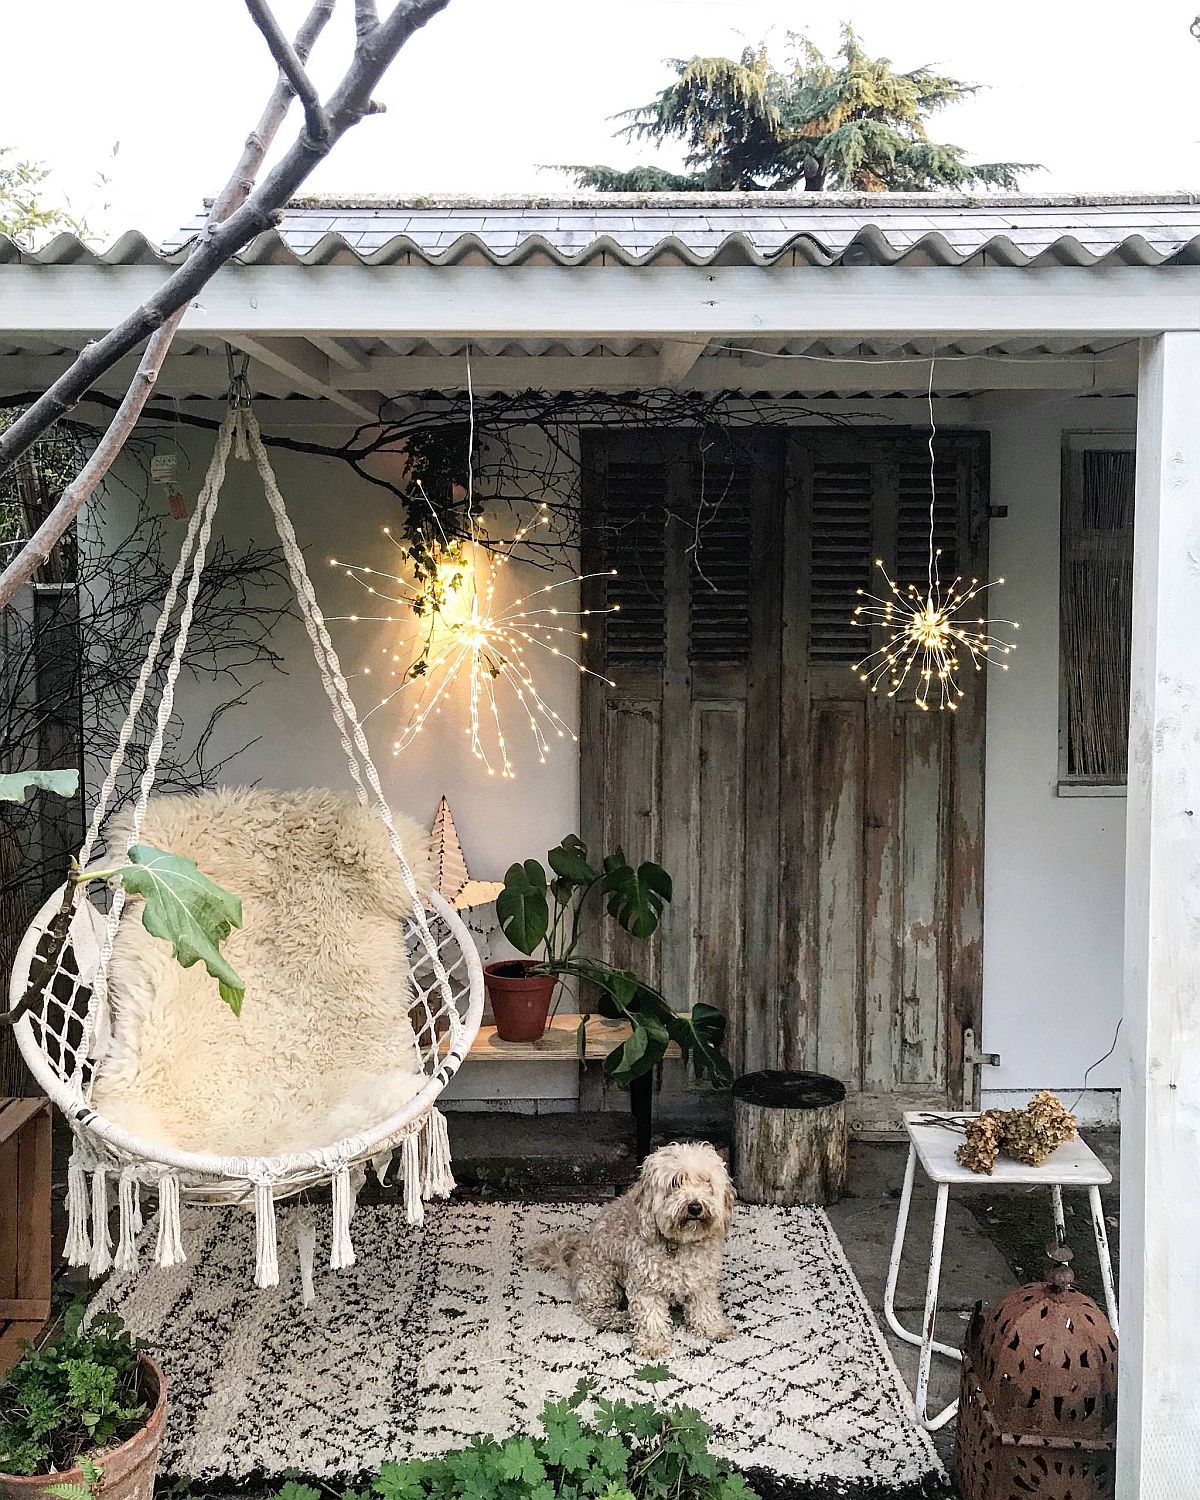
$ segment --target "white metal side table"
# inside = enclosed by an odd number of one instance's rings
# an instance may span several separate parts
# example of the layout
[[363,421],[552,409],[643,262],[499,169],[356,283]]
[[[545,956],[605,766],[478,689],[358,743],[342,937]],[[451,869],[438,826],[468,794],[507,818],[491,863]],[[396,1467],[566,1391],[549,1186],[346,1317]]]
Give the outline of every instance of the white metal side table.
[[[930,1369],[934,1352],[959,1361],[961,1351],[935,1340],[934,1336],[949,1187],[1033,1185],[1050,1189],[1054,1224],[1060,1239],[1065,1235],[1062,1189],[1087,1188],[1108,1313],[1114,1332],[1118,1329],[1118,1310],[1100,1187],[1111,1183],[1111,1174],[1081,1138],[1062,1145],[1038,1168],[1000,1157],[991,1175],[976,1174],[956,1161],[955,1152],[964,1139],[960,1133],[933,1122],[940,1119],[966,1122],[974,1116],[957,1111],[905,1113],[904,1122],[910,1143],[884,1297],[886,1321],[898,1337],[920,1348],[915,1406],[918,1419],[929,1431],[939,1429],[956,1414],[957,1399],[932,1417],[927,1411]],[[920,1334],[904,1327],[895,1313],[895,1296],[918,1160],[936,1195],[923,1324]]]

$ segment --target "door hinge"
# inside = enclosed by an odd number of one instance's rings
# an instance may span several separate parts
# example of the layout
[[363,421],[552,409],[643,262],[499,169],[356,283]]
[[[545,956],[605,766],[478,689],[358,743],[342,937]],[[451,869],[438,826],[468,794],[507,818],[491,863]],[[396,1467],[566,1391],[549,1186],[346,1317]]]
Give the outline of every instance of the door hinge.
[[963,1035],[963,1058],[962,1095],[964,1108],[973,1108],[977,1106],[981,1070],[985,1067],[999,1067],[1001,1059],[999,1052],[984,1052],[977,1047],[976,1033],[973,1028],[965,1028]]
[[1009,507],[1006,505],[990,505],[988,508],[988,514],[990,519],[1007,519],[1009,512]]

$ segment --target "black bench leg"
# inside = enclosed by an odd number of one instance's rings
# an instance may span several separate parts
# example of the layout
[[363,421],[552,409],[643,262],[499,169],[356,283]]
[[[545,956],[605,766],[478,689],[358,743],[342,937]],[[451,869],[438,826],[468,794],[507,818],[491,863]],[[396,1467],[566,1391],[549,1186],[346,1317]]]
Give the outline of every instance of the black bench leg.
[[654,1072],[650,1070],[633,1080],[629,1086],[631,1110],[635,1128],[635,1149],[636,1159],[639,1164],[650,1154],[653,1124],[653,1102]]

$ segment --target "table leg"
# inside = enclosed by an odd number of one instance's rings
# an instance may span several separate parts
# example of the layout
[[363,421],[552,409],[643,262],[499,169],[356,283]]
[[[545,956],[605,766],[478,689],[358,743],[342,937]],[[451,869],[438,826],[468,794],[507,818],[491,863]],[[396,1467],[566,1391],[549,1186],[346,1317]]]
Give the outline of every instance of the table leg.
[[1109,1320],[1115,1333],[1119,1335],[1118,1312],[1114,1279],[1102,1202],[1099,1187],[1094,1185],[1089,1188],[1089,1200]]
[[1053,1184],[1051,1188],[1056,1243],[1060,1248],[1066,1244],[1066,1230],[1062,1188],[1060,1184]]
[[[884,1312],[887,1323],[897,1337],[914,1346],[923,1344],[923,1334],[911,1331],[900,1323],[895,1308],[895,1297],[909,1218],[917,1157],[915,1147],[910,1147],[899,1205],[884,1294]],[[934,1351],[957,1360],[961,1358],[959,1349],[934,1341],[931,1346]]]
[[927,1411],[930,1368],[934,1351],[949,1352],[958,1358],[958,1351],[950,1351],[947,1346],[937,1344],[934,1337],[948,1197],[948,1185],[942,1182],[937,1188],[918,1373],[915,1403],[918,1420],[929,1430],[936,1430],[950,1420],[957,1410],[957,1401],[953,1402],[935,1417],[930,1418]]
[[897,1336],[908,1343],[920,1344],[920,1337],[911,1333],[900,1324],[895,1312],[895,1295],[906,1234],[915,1174],[916,1156],[915,1146],[910,1145],[906,1166],[884,1293],[884,1311],[887,1322]]

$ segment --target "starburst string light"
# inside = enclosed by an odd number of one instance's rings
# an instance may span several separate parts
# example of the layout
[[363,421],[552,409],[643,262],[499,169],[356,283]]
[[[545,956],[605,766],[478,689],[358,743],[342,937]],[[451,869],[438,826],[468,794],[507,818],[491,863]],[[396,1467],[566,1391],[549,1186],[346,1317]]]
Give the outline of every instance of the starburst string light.
[[[987,590],[1004,584],[1002,577],[989,584],[957,577],[946,586],[940,578],[941,548],[932,550],[927,588],[921,591],[914,583],[903,587],[890,577],[882,560],[875,561],[887,585],[887,597],[857,590],[863,601],[855,609],[852,623],[883,629],[885,643],[851,667],[872,692],[884,688],[888,697],[896,697],[911,678],[915,685],[915,702],[920,709],[956,710],[966,691],[959,680],[959,671],[968,664],[979,672],[987,661],[1012,653],[1015,645],[990,633],[993,623],[1019,628],[1015,621],[990,621],[982,614],[972,619],[973,602]],[[1004,671],[1008,663],[997,662]]]
[[852,665],[851,669],[872,692],[883,690],[893,699],[912,680],[916,705],[923,710],[956,710],[966,693],[958,675],[968,666],[980,672],[989,661],[1008,671],[1008,663],[998,660],[1015,650],[1015,643],[993,633],[995,625],[1019,630],[1017,621],[989,619],[974,602],[990,589],[1004,585],[1004,577],[985,583],[959,576],[947,585],[940,579],[942,549],[935,546],[936,479],[934,449],[936,430],[933,402],[934,362],[931,358],[927,396],[929,411],[929,541],[927,579],[923,589],[912,583],[903,586],[891,578],[881,558],[875,562],[886,583],[886,595],[879,595],[860,588],[856,591],[862,601],[854,610],[851,623],[883,632],[883,644]]
[[[532,736],[540,762],[544,764],[556,738],[577,742],[578,736],[538,686],[535,667],[540,653],[570,661],[581,675],[600,676],[575,659],[575,642],[587,641],[588,631],[577,623],[591,615],[619,612],[619,603],[597,610],[560,607],[555,595],[594,578],[614,576],[613,572],[578,574],[538,587],[505,604],[497,599],[497,584],[533,526],[551,523],[544,506],[534,522],[517,530],[510,542],[493,557],[478,535],[464,544],[446,544],[447,558],[439,566],[436,578],[419,587],[398,573],[330,558],[330,562],[379,601],[408,606],[409,617],[374,613],[332,617],[351,622],[371,621],[399,624],[415,619],[420,627],[407,640],[386,644],[387,672],[396,682],[364,716],[364,720],[399,699],[408,706],[407,717],[391,747],[398,756],[450,702],[457,684],[466,683],[467,719],[465,730],[472,753],[491,776],[514,777],[501,698],[510,696],[510,708]],[[386,527],[383,532],[403,554],[402,546]]]
[[[359,564],[329,560],[379,600],[405,605],[421,627],[412,639],[384,647],[388,674],[398,682],[363,716],[364,720],[400,698],[408,705],[408,716],[392,747],[399,756],[449,702],[456,685],[465,681],[468,706],[465,730],[473,754],[491,775],[514,776],[500,700],[507,689],[519,721],[523,718],[543,764],[555,739],[579,740],[567,721],[542,694],[534,673],[539,651],[571,662],[580,674],[595,677],[612,687],[617,685],[579,662],[570,641],[586,642],[588,631],[563,622],[620,611],[619,603],[596,610],[563,608],[551,595],[616,572],[576,574],[527,592],[506,606],[497,599],[497,582],[534,526],[551,525],[548,504],[542,503],[535,521],[518,529],[508,543],[494,551],[478,527],[474,494],[475,414],[470,345],[465,352],[468,425],[466,460],[467,539],[448,539],[434,506],[429,508],[441,534],[432,539],[443,557],[433,575],[414,585],[404,575]],[[395,614],[337,616],[341,620],[403,623]],[[385,526],[384,533],[406,559],[409,554]]]

